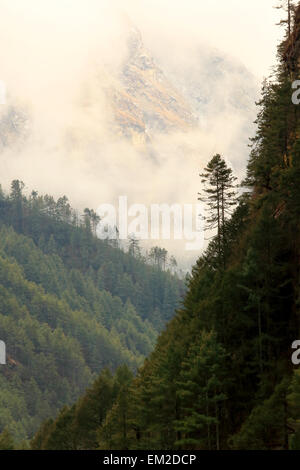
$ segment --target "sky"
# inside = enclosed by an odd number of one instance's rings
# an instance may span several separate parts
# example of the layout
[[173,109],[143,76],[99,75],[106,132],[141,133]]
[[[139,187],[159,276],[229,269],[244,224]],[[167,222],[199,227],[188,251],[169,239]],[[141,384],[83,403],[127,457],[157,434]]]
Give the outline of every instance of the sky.
[[138,18],[139,24],[143,26],[144,33],[151,40],[156,32],[158,37],[157,48],[162,37],[169,37],[173,44],[184,39],[187,43],[192,38],[203,41],[243,61],[252,72],[260,79],[269,74],[270,68],[274,63],[276,51],[276,46],[282,33],[280,29],[276,24],[282,16],[282,12],[272,7],[278,5],[275,0],[185,0],[140,0],[136,2],[125,1],[120,3],[128,6],[133,18]]
[[[31,135],[26,144],[4,150],[0,156],[1,184],[8,189],[10,180],[18,178],[24,180],[28,188],[50,193],[57,197],[66,193],[75,207],[97,207],[102,203],[109,203],[120,195],[126,195],[135,203],[190,203],[196,200],[199,187],[198,174],[214,151],[223,152],[230,163],[237,168],[245,167],[248,141],[253,131],[251,124],[255,118],[255,109],[237,111],[228,105],[236,88],[247,89],[248,84],[240,84],[240,78],[227,72],[226,80],[216,84],[215,97],[206,117],[205,127],[186,134],[159,135],[153,138],[153,146],[160,155],[159,166],[144,158],[126,141],[115,141],[108,129],[108,122],[111,117],[96,70],[109,70],[112,77],[116,76],[127,54],[126,42],[124,38],[124,24],[133,24],[141,31],[144,43],[163,70],[199,67],[198,58],[194,53],[197,48],[208,55],[215,51],[246,68],[250,80],[249,89],[255,85],[259,91],[259,84],[276,62],[276,47],[283,31],[276,25],[283,13],[273,8],[275,0],[5,0],[0,0],[0,78],[6,85],[9,102],[26,110],[30,116]],[[5,112],[5,106],[0,105],[0,115]],[[151,173],[151,178],[143,178]]]
[[88,38],[92,40],[96,37],[101,37],[101,30],[105,30],[103,36],[109,41],[115,34],[118,24],[118,14],[123,13],[128,15],[142,30],[145,39],[152,44],[153,49],[161,47],[161,40],[173,43],[182,42],[188,44],[189,40],[204,41],[244,61],[252,72],[260,78],[268,74],[276,52],[276,45],[280,36],[280,29],[276,24],[283,13],[274,8],[277,0],[253,0],[249,1],[231,0],[72,0],[0,0],[1,18],[2,27],[9,27],[13,23],[20,25],[20,32],[13,30],[12,34],[20,41],[22,37],[22,30],[26,31],[26,26],[43,36],[51,28],[53,32],[62,35],[76,33],[81,39]]
[[[245,65],[260,81],[270,73],[271,67],[275,63],[276,48],[283,31],[276,24],[283,13],[273,8],[276,0],[253,0],[249,1],[231,0],[28,0],[0,0],[0,40],[2,45],[0,53],[2,68],[0,80],[6,81],[9,91],[20,87],[22,81],[22,96],[45,94],[51,86],[57,90],[56,99],[65,100],[65,94],[73,93],[80,80],[71,80],[71,77],[79,76],[92,56],[97,54],[101,61],[117,67],[125,53],[121,38],[122,21],[126,15],[141,31],[145,42],[153,54],[164,62],[171,56],[175,56],[178,49],[189,51],[191,45],[201,43],[221,51],[235,58]],[[59,87],[64,92],[62,97],[59,93]],[[63,70],[63,74],[57,74],[57,70]],[[47,85],[47,90],[43,89],[43,84]]]

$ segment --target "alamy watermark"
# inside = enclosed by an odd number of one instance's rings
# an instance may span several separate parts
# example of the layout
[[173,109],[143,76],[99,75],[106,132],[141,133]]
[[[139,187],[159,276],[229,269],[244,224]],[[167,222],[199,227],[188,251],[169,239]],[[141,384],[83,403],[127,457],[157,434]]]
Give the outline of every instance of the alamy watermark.
[[5,365],[6,363],[6,346],[4,342],[5,341],[0,340],[0,365]]
[[294,80],[292,84],[292,89],[295,90],[292,95],[292,103],[295,105],[299,105],[300,103],[300,80]]
[[[293,365],[300,365],[300,340],[295,340],[292,345],[291,347],[295,350],[292,355],[291,358]],[[292,94],[292,102],[295,106],[300,104],[300,80],[295,80],[292,84],[292,89],[296,91]]]
[[295,349],[295,352],[293,353],[291,358],[293,365],[299,365],[300,363],[300,340],[295,340],[292,345],[292,349]]
[[107,239],[113,240],[117,239],[124,240],[128,239],[128,236],[134,234],[135,237],[141,240],[186,240],[185,247],[186,251],[201,250],[204,244],[204,233],[203,208],[202,204],[174,204],[170,205],[165,203],[159,204],[152,204],[148,207],[143,204],[133,204],[128,207],[128,200],[127,196],[120,196],[118,202],[118,207],[112,204],[102,204],[97,208],[97,213],[100,218],[96,231],[99,238],[104,240]]

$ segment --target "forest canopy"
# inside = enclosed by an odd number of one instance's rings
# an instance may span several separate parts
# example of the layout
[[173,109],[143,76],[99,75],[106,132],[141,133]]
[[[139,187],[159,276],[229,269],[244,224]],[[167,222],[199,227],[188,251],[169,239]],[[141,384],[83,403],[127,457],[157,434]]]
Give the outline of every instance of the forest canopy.
[[178,306],[185,288],[183,283],[166,261],[162,264],[159,257],[146,259],[140,251],[133,252],[129,240],[129,251],[125,252],[113,242],[98,240],[95,234],[95,225],[97,218],[94,211],[86,209],[80,219],[72,209],[66,197],[61,197],[56,202],[52,196],[41,196],[33,190],[28,198],[25,194],[23,181],[14,180],[9,194],[0,193],[0,339],[6,343],[6,365],[0,368],[0,439],[9,442],[8,435],[13,437],[17,443],[31,438],[43,420],[53,418],[62,406],[72,404],[95,379],[105,366],[113,372],[122,364],[126,364],[134,372],[154,347],[157,336]]
[[[78,449],[161,449],[208,450],[231,449],[247,450],[300,449],[300,370],[291,363],[292,343],[300,337],[299,284],[300,140],[300,110],[292,101],[292,84],[299,76],[300,26],[300,7],[291,2],[283,2],[288,17],[282,23],[286,29],[285,38],[278,50],[278,63],[275,73],[263,83],[261,99],[258,104],[257,131],[251,142],[251,150],[242,193],[238,200],[234,194],[234,177],[220,155],[214,155],[203,171],[200,197],[204,197],[209,209],[206,223],[217,232],[193,268],[184,302],[157,340],[156,347],[133,378],[128,369],[121,369],[113,376],[104,370],[88,392],[70,408],[63,408],[55,421],[46,421],[31,443],[33,449],[67,448]],[[100,406],[99,422],[89,419]],[[72,443],[61,440],[71,435]],[[107,386],[115,392],[106,394]]]

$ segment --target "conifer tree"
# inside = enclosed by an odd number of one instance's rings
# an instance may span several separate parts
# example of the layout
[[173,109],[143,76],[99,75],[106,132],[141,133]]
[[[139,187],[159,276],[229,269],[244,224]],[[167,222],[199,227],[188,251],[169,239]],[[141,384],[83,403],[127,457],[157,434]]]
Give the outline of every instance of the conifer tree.
[[221,404],[226,400],[225,389],[225,368],[224,368],[226,356],[224,348],[217,341],[215,333],[207,333],[203,331],[198,339],[191,345],[187,357],[183,360],[180,376],[178,382],[178,389],[177,393],[180,399],[181,409],[181,419],[177,421],[177,428],[180,432],[181,438],[176,445],[184,448],[218,450],[220,449],[220,414]]
[[199,199],[207,205],[209,214],[205,219],[207,223],[207,230],[212,230],[217,229],[218,256],[220,262],[225,268],[226,223],[226,220],[231,213],[231,209],[237,204],[236,187],[235,183],[237,179],[233,174],[232,169],[228,167],[225,161],[220,154],[216,154],[211,160],[200,176],[202,179],[201,181],[204,186],[202,193],[199,193]]
[[293,25],[293,21],[296,8],[295,2],[291,0],[281,0],[280,4],[274,7],[277,9],[284,9],[287,13],[287,18],[283,20],[280,21],[278,25],[282,26],[286,25],[287,27],[287,35],[289,40],[290,38]]
[[0,435],[0,450],[14,450],[15,448],[15,446],[13,438],[11,434],[8,429],[4,429],[4,430]]
[[134,234],[130,234],[128,238],[128,242],[129,246],[128,249],[128,253],[132,256],[136,258],[140,257],[141,254],[140,241]]
[[24,200],[23,191],[25,187],[25,185],[23,181],[17,180],[13,180],[11,184],[11,190],[10,197],[13,203],[14,208],[15,208],[17,220],[16,221],[17,228],[21,231],[25,230],[24,229]]

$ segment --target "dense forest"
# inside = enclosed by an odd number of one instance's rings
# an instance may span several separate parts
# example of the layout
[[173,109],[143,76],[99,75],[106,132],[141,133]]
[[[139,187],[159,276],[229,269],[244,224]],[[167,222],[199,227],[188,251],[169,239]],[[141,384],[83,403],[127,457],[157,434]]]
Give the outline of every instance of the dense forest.
[[147,255],[142,252],[138,241],[131,237],[126,250],[118,246],[118,241],[99,240],[95,235],[95,227],[99,219],[94,211],[88,209],[80,216],[72,209],[66,197],[59,198],[56,202],[51,196],[41,196],[34,190],[26,197],[23,181],[14,180],[8,195],[0,190],[0,339],[6,343],[8,364],[0,366],[0,448],[6,448],[13,438],[18,445],[26,445],[26,441],[34,435],[41,422],[54,416],[63,405],[72,404],[94,381],[102,369],[106,367],[114,372],[121,364],[126,364],[131,372],[135,372],[149,353],[153,350],[157,336],[172,316],[183,295],[185,287],[183,281],[177,276],[174,258],[170,257],[169,263],[166,250],[155,247]]
[[300,338],[299,286],[300,132],[300,110],[292,101],[292,84],[300,75],[300,9],[288,1],[288,18],[282,22],[286,27],[286,36],[278,50],[278,66],[270,78],[263,83],[257,119],[257,132],[252,140],[246,178],[238,198],[234,174],[220,155],[215,155],[201,174],[202,184],[199,197],[207,204],[207,226],[217,233],[193,268],[184,302],[158,339],[155,349],[134,376],[127,366],[119,367],[114,375],[109,369],[103,369],[95,382],[75,404],[63,407],[55,420],[46,420],[31,442],[32,449],[247,449],[300,449],[300,369],[291,362],[293,341]]

